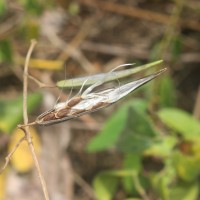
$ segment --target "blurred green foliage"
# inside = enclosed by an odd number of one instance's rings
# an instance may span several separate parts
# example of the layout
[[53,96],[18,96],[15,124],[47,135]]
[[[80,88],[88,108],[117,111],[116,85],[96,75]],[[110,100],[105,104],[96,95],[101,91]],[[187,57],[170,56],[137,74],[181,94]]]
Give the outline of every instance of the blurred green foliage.
[[37,15],[41,14],[45,7],[46,8],[48,6],[49,6],[53,3],[50,1],[49,0],[47,5],[45,2],[46,1],[36,0],[18,0],[25,9],[26,13],[30,15]]
[[13,58],[11,57],[13,56],[12,51],[12,47],[10,41],[6,39],[2,40],[0,42],[0,63],[6,62],[10,63],[11,62]]
[[[22,122],[23,114],[23,100],[21,95],[20,97],[10,100],[0,100],[0,132],[3,133],[7,134],[11,134],[18,124]],[[27,108],[29,113],[33,111],[36,107],[37,108],[40,103],[42,99],[42,95],[38,93],[31,93],[33,94],[29,94],[27,100]]]
[[[197,200],[199,192],[200,184],[198,178],[200,171],[200,123],[188,113],[175,107],[176,103],[175,89],[172,81],[168,75],[162,80],[158,90],[160,98],[160,103],[159,108],[155,116],[150,115],[148,111],[148,105],[147,101],[140,99],[135,99],[124,104],[108,119],[100,133],[90,141],[87,147],[88,152],[93,152],[105,150],[114,147],[123,153],[124,157],[124,166],[119,170],[111,170],[103,171],[96,175],[93,186],[99,200],[112,200],[120,183],[127,195],[127,199],[145,199],[145,196],[148,196],[148,191],[153,191],[154,199],[173,200],[171,199],[186,200]],[[150,159],[149,163],[144,164],[146,159]]]
[[[10,62],[15,61],[15,56],[16,56],[14,51],[11,50],[15,49],[17,48],[13,46],[17,44],[12,40],[17,37],[17,41],[19,39],[23,41],[25,40],[29,42],[31,38],[38,38],[39,26],[39,22],[38,18],[47,7],[51,7],[54,6],[53,1],[49,1],[47,5],[45,1],[35,0],[17,0],[16,4],[20,4],[18,6],[23,8],[23,12],[19,12],[11,7],[11,9],[8,5],[9,3],[5,0],[1,0],[0,3],[0,21],[3,28],[3,31],[0,40],[0,63],[5,62]],[[23,15],[22,19],[20,16]]]
[[174,36],[172,41],[171,44],[170,49],[171,47],[171,51],[170,51],[172,56],[172,60],[174,60],[179,59],[177,58],[181,55],[182,47],[182,40],[181,35],[177,35],[175,36]]
[[0,17],[4,15],[6,11],[6,1],[5,0],[1,0],[0,3]]
[[169,77],[171,76],[165,75],[167,76],[162,77],[162,80],[161,78],[159,85],[160,83],[158,90],[159,90],[158,92],[160,95],[159,101],[160,107],[175,107],[176,105],[176,92],[174,86],[173,80]]

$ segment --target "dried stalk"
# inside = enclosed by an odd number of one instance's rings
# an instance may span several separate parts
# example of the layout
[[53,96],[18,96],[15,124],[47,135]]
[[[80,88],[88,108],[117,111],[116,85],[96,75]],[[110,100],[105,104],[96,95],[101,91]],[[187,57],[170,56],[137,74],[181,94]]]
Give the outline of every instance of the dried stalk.
[[3,167],[1,168],[0,173],[1,174],[6,168],[7,167],[12,156],[20,145],[26,138],[25,136],[23,137],[17,142],[15,146],[10,153],[6,156],[5,161],[5,163]]
[[27,125],[28,123],[27,103],[27,97],[28,79],[28,67],[31,54],[37,42],[35,41],[37,40],[32,40],[31,43],[31,45],[28,51],[25,62],[24,71],[24,79],[23,96],[23,111],[24,127],[20,126],[18,127],[22,129],[25,134],[25,136],[29,146],[35,166],[37,170],[38,174],[42,187],[45,199],[45,200],[49,200],[49,196],[47,190],[46,184],[43,176],[41,170],[37,157],[35,151],[33,144],[31,135],[29,130],[29,126],[25,126]]

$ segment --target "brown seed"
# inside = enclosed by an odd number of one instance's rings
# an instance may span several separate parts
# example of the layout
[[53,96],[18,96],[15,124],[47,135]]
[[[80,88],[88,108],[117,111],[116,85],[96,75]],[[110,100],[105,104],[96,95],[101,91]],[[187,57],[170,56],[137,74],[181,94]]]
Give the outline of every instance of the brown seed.
[[43,119],[43,121],[48,121],[56,119],[55,114],[53,113],[49,113],[41,119]]
[[70,109],[66,108],[64,109],[62,109],[57,112],[56,115],[57,118],[62,118],[66,116],[67,116],[67,115],[70,111]]
[[85,111],[85,109],[80,109],[82,110],[73,110],[70,114],[71,116],[79,114]]
[[100,108],[98,107],[102,107],[105,103],[103,102],[99,102],[91,108],[92,110],[95,109],[93,110]]
[[80,102],[82,99],[79,95],[78,97],[75,97],[70,100],[69,101],[67,104],[67,106],[72,107]]

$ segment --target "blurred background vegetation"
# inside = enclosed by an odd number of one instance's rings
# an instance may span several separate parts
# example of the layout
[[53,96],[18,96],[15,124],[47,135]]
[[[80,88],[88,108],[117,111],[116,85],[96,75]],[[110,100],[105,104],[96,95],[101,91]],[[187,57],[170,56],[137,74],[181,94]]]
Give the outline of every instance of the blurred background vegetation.
[[[123,63],[130,63],[143,64],[162,59],[164,60],[162,66],[169,68],[166,73],[113,106],[86,116],[60,124],[48,127],[33,127],[31,130],[35,147],[38,154],[51,199],[98,200],[124,199],[135,200],[198,200],[200,196],[200,125],[199,121],[200,117],[200,2],[195,0],[188,1],[184,0],[123,0],[78,0],[74,1],[66,0],[53,1],[35,0],[0,0],[0,162],[2,166],[5,158],[12,149],[22,134],[16,128],[17,124],[22,123],[22,108],[23,66],[31,38],[35,38],[38,42],[30,61],[29,73],[42,82],[51,86],[63,79],[106,72]],[[41,189],[27,145],[23,143],[13,156],[10,164],[0,176],[0,200],[43,199]],[[41,113],[55,105],[56,100],[59,95],[61,101],[65,101],[69,96],[71,90],[76,94],[78,90],[69,88],[69,90],[53,88],[40,88],[30,79],[28,101],[29,121],[33,121]],[[127,80],[118,80],[109,86],[114,87]]]

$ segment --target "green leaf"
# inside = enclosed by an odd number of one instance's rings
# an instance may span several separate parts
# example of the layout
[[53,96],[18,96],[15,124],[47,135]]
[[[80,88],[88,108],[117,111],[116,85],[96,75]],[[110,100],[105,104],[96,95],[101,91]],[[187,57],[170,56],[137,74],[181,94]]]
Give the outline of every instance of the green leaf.
[[119,135],[125,127],[127,118],[127,111],[128,107],[127,104],[125,104],[110,117],[106,122],[101,132],[94,138],[93,138],[87,146],[87,150],[88,152],[92,152],[104,150],[114,145]]
[[141,159],[142,159],[140,155],[132,154],[126,154],[124,160],[123,164],[124,168],[125,169],[129,169],[129,170],[131,169],[139,173],[141,171],[142,167]]
[[144,177],[140,176],[139,176],[138,172],[136,170],[132,169],[127,169],[123,170],[119,170],[111,171],[112,175],[121,177],[122,179],[122,181],[128,178],[132,179],[133,184],[132,191],[129,195],[132,195],[137,196],[145,193],[145,189],[148,184],[148,183],[147,179],[143,176]]
[[176,94],[174,85],[171,78],[168,76],[164,76],[161,80],[160,78],[159,91],[160,98],[159,100],[161,107],[172,107],[176,105]]
[[169,157],[173,151],[174,148],[178,142],[176,137],[170,136],[164,136],[164,137],[156,139],[153,143],[152,146],[151,146],[145,150],[144,154],[148,156],[152,156],[164,158]]
[[93,184],[94,189],[98,200],[109,200],[113,199],[113,197],[117,189],[117,187],[119,184],[120,179],[119,178],[129,177],[131,176],[133,178],[138,176],[137,172],[134,170],[111,170],[109,171],[105,171],[98,174],[95,178]]
[[170,193],[170,189],[169,187],[174,181],[176,177],[176,175],[174,167],[171,161],[171,159],[167,159],[165,162],[165,166],[163,170],[159,172],[155,173],[150,176],[150,180],[154,189],[159,196],[160,196],[162,200],[172,200],[169,197]]
[[188,183],[180,181],[181,180],[177,181],[176,174],[174,170],[173,162],[172,164],[170,160],[170,164],[165,166],[165,170],[164,168],[161,172],[157,173],[153,176],[151,176],[151,178],[152,184],[157,193],[159,194],[162,200],[169,200],[173,199],[182,200],[196,200],[198,199],[199,187],[197,181]]
[[[139,174],[140,170],[141,172],[142,167],[141,158],[142,160],[141,156],[134,154],[127,154],[124,159],[123,168],[126,170],[133,170],[137,172]],[[126,192],[127,193],[131,195],[135,195],[137,194],[138,196],[138,192],[136,188],[135,187],[135,186],[132,176],[128,177],[124,177],[122,180],[124,188]]]
[[185,184],[179,184],[171,189],[170,192],[170,199],[185,200],[198,200],[199,190],[199,186],[198,182],[194,182],[194,183],[187,184],[183,183]]
[[112,176],[108,173],[101,173],[97,175],[94,180],[93,185],[96,196],[98,200],[109,200],[113,199],[113,197],[117,189],[118,184],[119,182],[119,178],[115,176]]
[[127,124],[126,128],[120,136],[120,137],[118,141],[117,146],[121,151],[131,153],[140,153],[151,146],[153,144],[153,140],[152,140],[157,134],[156,130],[155,130],[153,125],[146,113],[145,111],[145,107],[147,107],[147,103],[144,101],[139,100],[141,101],[134,101],[129,109]]
[[[94,138],[93,138],[87,146],[87,151],[90,152],[100,151],[104,150],[113,146],[117,143],[119,135],[120,135],[125,128],[127,124],[128,111],[129,111],[131,107],[133,107],[140,112],[145,113],[145,112],[147,105],[145,101],[139,99],[137,100],[136,98],[136,100],[125,103],[121,108],[114,113],[112,115],[106,122],[101,132]],[[152,134],[152,132],[149,128],[149,134]],[[147,124],[146,126],[147,128],[151,125]],[[143,129],[142,125],[141,127],[140,125],[140,129]]]
[[[11,100],[0,100],[0,130],[5,133],[11,133],[14,128],[22,121],[23,115],[23,102],[22,97],[18,97],[18,98]],[[42,98],[41,94],[38,93],[28,94],[28,99],[27,103],[28,111],[29,113],[33,111],[39,104],[40,103]]]
[[178,132],[187,140],[194,140],[194,141],[200,137],[200,123],[193,117],[189,114],[179,109],[175,108],[164,108],[166,109],[161,109],[158,113],[159,116],[164,123],[172,129]]
[[200,160],[193,156],[189,156],[181,154],[180,152],[176,152],[175,154],[174,152],[173,158],[174,166],[177,172],[177,173],[182,180],[189,182],[193,181],[197,179],[200,172]]
[[150,118],[147,113],[147,109],[148,105],[146,101],[139,99],[138,100],[134,100],[130,106],[129,111],[128,109],[129,115],[127,121],[127,125],[128,129],[136,133],[139,133],[143,135],[143,136],[152,137],[156,136],[157,135],[157,131],[156,131],[154,126]]

